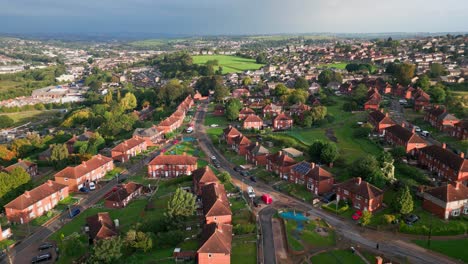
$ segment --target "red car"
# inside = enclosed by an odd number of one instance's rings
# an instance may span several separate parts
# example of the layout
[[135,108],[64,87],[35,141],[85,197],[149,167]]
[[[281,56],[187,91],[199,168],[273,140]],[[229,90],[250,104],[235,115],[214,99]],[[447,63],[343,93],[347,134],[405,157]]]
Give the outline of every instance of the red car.
[[352,219],[355,220],[359,220],[362,216],[362,211],[357,211],[352,215]]

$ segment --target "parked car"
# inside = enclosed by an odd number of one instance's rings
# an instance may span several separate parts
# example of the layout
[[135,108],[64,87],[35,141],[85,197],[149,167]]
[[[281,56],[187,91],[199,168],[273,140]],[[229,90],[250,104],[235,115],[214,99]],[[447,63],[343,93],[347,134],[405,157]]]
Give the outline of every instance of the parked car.
[[85,193],[89,193],[89,189],[85,187],[81,187],[79,190],[80,192]]
[[257,180],[255,176],[250,176],[250,180],[253,182],[257,182]]
[[40,250],[45,250],[53,247],[55,246],[51,243],[45,243],[41,244],[38,248]]
[[70,218],[72,218],[76,216],[81,212],[79,208],[74,208],[70,210],[69,213]]
[[45,253],[47,254],[43,254],[33,257],[31,263],[38,263],[50,260],[52,259],[52,255],[49,253]]
[[407,225],[411,225],[415,223],[420,220],[419,216],[412,214],[409,215],[405,217],[405,222]]
[[89,188],[91,191],[96,189],[96,184],[94,182],[90,182],[89,184]]
[[214,127],[218,127],[220,125],[216,124],[212,124],[209,126]]
[[336,193],[332,192],[327,193],[323,194],[323,197],[322,195],[321,201],[325,203],[329,203],[336,200]]
[[414,126],[415,132],[421,132],[422,131],[420,127],[416,126]]
[[220,163],[216,161],[217,162],[213,162],[214,167],[216,168],[220,168],[221,167]]
[[421,134],[422,136],[427,137],[430,135],[430,132],[426,131],[422,131]]
[[359,220],[362,216],[362,211],[357,211],[352,215],[352,219],[355,220]]
[[243,170],[239,172],[240,175],[244,177],[246,177],[250,176],[250,173],[247,171]]
[[234,171],[239,172],[243,170],[242,167],[238,166],[235,166],[233,169]]

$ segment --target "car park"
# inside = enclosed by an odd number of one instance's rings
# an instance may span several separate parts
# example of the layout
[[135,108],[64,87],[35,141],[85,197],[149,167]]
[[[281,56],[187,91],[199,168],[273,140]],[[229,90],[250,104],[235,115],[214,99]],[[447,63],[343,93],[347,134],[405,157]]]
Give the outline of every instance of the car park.
[[37,248],[42,251],[43,250],[45,250],[53,247],[55,246],[51,243],[44,243],[42,244]]
[[45,253],[47,254],[43,254],[33,257],[31,263],[38,263],[50,260],[52,259],[52,255],[49,253]]

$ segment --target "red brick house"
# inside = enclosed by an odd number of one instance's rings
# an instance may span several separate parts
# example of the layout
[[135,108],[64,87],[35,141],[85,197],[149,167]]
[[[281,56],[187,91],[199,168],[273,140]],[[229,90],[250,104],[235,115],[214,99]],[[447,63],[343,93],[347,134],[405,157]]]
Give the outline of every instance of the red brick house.
[[163,141],[164,141],[164,136],[163,132],[158,130],[156,126],[152,125],[154,126],[147,128],[136,128],[133,134],[133,137],[137,137],[141,138],[145,140],[148,147],[153,146],[155,146]]
[[391,126],[395,125],[395,123],[388,115],[388,113],[381,113],[383,112],[376,110],[374,110],[369,113],[368,118],[369,123],[374,127],[374,130],[380,134],[382,134],[384,130],[385,129]]
[[292,128],[293,124],[293,119],[285,114],[283,113],[281,113],[273,119],[273,129],[276,130],[286,130]]
[[459,139],[460,140],[467,140],[468,138],[468,120],[463,120],[455,124],[450,133],[451,135],[452,136]]
[[230,125],[228,127],[223,130],[222,140],[226,141],[227,145],[233,145],[236,138],[242,136],[242,133],[241,133],[234,127]]
[[304,112],[306,111],[310,111],[311,109],[311,107],[302,103],[298,103],[291,106],[289,110],[289,114],[292,116],[300,116],[302,117]]
[[114,168],[113,160],[111,158],[103,156],[99,154],[94,156],[90,160],[82,162],[83,163],[79,165],[74,167],[67,167],[59,172],[55,174],[55,181],[61,184],[68,185],[70,192],[74,192],[78,191],[82,187],[83,187],[91,181],[97,181],[106,175],[106,173]]
[[243,124],[243,129],[253,129],[260,130],[263,126],[263,120],[259,117],[257,115],[251,114],[244,119]]
[[118,235],[118,232],[114,222],[111,218],[108,212],[101,212],[94,215],[86,218],[86,225],[88,229],[88,233],[90,241],[95,242],[99,240],[106,239],[113,237]]
[[248,89],[242,88],[238,88],[240,89],[235,89],[232,93],[232,97],[236,98],[249,97],[250,95],[250,93]]
[[383,202],[383,191],[369,183],[363,180],[359,177],[353,178],[346,181],[337,185],[336,188],[337,200],[344,200],[351,201],[354,208],[361,210],[368,210],[369,212],[373,212],[381,207]]
[[24,191],[26,192],[4,206],[7,219],[11,222],[23,224],[28,222],[44,214],[54,208],[58,203],[58,202],[69,196],[69,190],[68,186],[50,180],[45,183],[29,191]]
[[250,108],[245,107],[241,109],[239,113],[239,120],[243,120],[250,115],[255,115],[255,111],[254,110]]
[[128,161],[131,159],[130,158],[134,157],[142,152],[147,150],[147,141],[142,138],[137,137],[133,137],[119,144],[111,150],[111,155],[114,161],[119,161],[123,163]]
[[256,165],[266,165],[267,163],[267,156],[269,153],[268,149],[267,149],[258,143],[260,142],[256,142],[254,143],[249,145],[246,149],[245,157],[248,162],[253,164]]
[[423,110],[429,106],[430,104],[430,96],[425,92],[422,89],[418,88],[413,97],[414,103],[414,110],[416,111]]
[[428,169],[437,173],[439,177],[442,177],[447,180],[453,182],[457,181],[464,182],[468,182],[468,161],[464,157],[464,153],[462,152],[458,155],[447,149],[445,143],[441,146],[443,147],[433,145],[418,149],[418,161],[420,165]]
[[200,247],[197,252],[197,258],[199,264],[230,264],[231,251],[232,243],[232,226],[228,224],[219,224],[213,223],[204,226],[201,235],[201,243]]
[[270,103],[264,107],[262,111],[263,115],[263,117],[267,117],[268,116],[273,117],[278,115],[282,112],[282,108],[280,105],[276,105],[272,103]]
[[201,168],[197,169],[192,172],[193,180],[194,192],[197,196],[202,194],[202,187],[209,184],[214,183],[218,183],[219,181],[218,179],[212,170],[209,166],[208,166]]
[[427,190],[423,194],[424,199],[423,202],[423,208],[428,211],[441,218],[447,220],[452,217],[456,217],[464,215],[468,215],[468,187],[458,182],[456,183],[448,184],[444,186],[437,187]]
[[247,151],[248,146],[251,144],[251,141],[246,137],[242,135],[234,139],[234,144],[233,142],[232,148],[237,154],[241,155],[245,155]]
[[453,115],[448,113],[446,109],[442,107],[437,106],[427,111],[424,117],[424,120],[427,121],[434,127],[441,131],[445,131],[448,132],[453,130],[454,125],[461,121]]
[[313,194],[317,195],[321,195],[330,191],[333,189],[334,179],[332,174],[321,167],[312,162],[313,163],[306,162],[304,161],[299,163],[292,166],[291,168],[289,181],[298,184],[305,185]]
[[378,91],[377,88],[370,88],[367,95],[367,100],[364,104],[364,109],[367,110],[378,110],[380,106],[381,98],[381,96]]
[[267,155],[266,160],[267,160],[266,169],[268,171],[273,172],[279,175],[281,179],[283,179],[288,180],[289,178],[290,170],[292,165],[296,164],[296,161],[292,158],[287,155],[281,151],[276,152],[278,153]]
[[427,146],[427,142],[415,133],[414,129],[411,131],[400,125],[396,125],[388,127],[384,130],[385,140],[389,143],[393,145],[399,146],[403,146],[407,153],[415,154],[415,149],[423,148],[423,147]]
[[143,193],[144,186],[140,184],[133,182],[129,182],[122,185],[118,185],[116,189],[111,192],[105,199],[104,203],[105,207],[110,208],[123,208],[127,206],[130,202],[130,201],[139,196]]
[[5,168],[4,170],[9,173],[11,173],[12,170],[19,167],[25,170],[32,178],[37,176],[38,174],[38,168],[37,164],[26,160],[19,159],[18,162]]
[[222,105],[216,105],[214,108],[214,110],[213,115],[216,116],[224,116],[225,114],[225,107]]
[[159,155],[152,160],[148,165],[148,178],[164,178],[171,177],[169,178],[177,177],[183,175],[191,175],[193,171],[197,169],[197,158],[185,154],[183,155]]
[[205,219],[205,223],[208,224],[214,223],[221,224],[230,224],[232,220],[232,214],[226,192],[223,185],[215,182],[203,186],[201,193],[201,198],[203,209],[203,214]]

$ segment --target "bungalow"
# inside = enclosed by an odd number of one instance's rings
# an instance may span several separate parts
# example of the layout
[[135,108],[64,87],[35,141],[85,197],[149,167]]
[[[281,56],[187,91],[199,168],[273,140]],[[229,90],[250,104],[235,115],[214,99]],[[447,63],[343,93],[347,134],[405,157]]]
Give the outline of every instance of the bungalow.
[[108,212],[100,212],[95,215],[86,218],[86,226],[88,230],[88,234],[89,236],[90,242],[95,242],[99,240],[106,239],[119,235],[114,221],[111,218]]
[[77,191],[91,181],[96,181],[100,179],[106,175],[106,173],[114,168],[113,159],[98,154],[87,161],[83,161],[80,165],[73,167],[69,166],[59,172],[55,174],[55,181],[61,184],[68,185],[70,191],[73,192]]
[[248,162],[253,164],[256,165],[265,165],[268,163],[267,162],[266,158],[269,153],[268,149],[267,149],[258,143],[260,142],[256,142],[254,143],[249,145],[246,149],[245,157]]
[[263,120],[259,117],[257,115],[251,114],[244,119],[243,124],[243,129],[253,129],[260,130],[263,126]]
[[282,111],[282,106],[280,105],[276,105],[272,103],[270,103],[264,107],[262,111],[263,117],[269,117],[267,116],[273,117],[281,113]]
[[152,126],[148,128],[136,128],[133,134],[133,137],[137,137],[141,138],[145,140],[148,147],[152,146],[156,146],[156,145],[164,140],[164,135],[162,131],[158,130],[156,126],[152,125],[154,126]]
[[247,151],[247,147],[251,144],[251,142],[247,137],[242,135],[236,138],[235,138],[233,143],[232,148],[237,154],[241,155],[245,155]]
[[223,185],[216,182],[203,186],[201,192],[201,199],[203,207],[203,214],[205,218],[205,223],[208,224],[214,223],[221,224],[230,224],[232,220],[232,214],[226,192]]
[[452,131],[455,124],[456,124],[461,121],[453,115],[448,113],[446,109],[442,107],[437,106],[432,109],[427,111],[424,117],[424,120],[429,122],[431,125],[441,131]]
[[457,138],[460,140],[467,140],[468,138],[468,120],[463,120],[454,125],[454,126],[451,132],[450,133],[453,137]]
[[192,172],[194,193],[197,195],[201,195],[202,193],[202,187],[209,184],[219,182],[218,178],[216,176],[210,167],[211,166],[205,166],[205,167],[197,169]]
[[388,143],[399,146],[403,146],[407,153],[415,154],[415,149],[423,148],[427,146],[427,142],[420,137],[415,133],[414,129],[411,131],[405,128],[404,122],[402,125],[396,125],[385,128],[384,132],[385,134],[385,139]]
[[129,182],[122,185],[118,185],[117,188],[112,191],[105,199],[104,203],[105,207],[110,208],[123,208],[127,206],[130,201],[139,196],[143,193],[144,186],[140,184],[133,182]]
[[31,177],[34,177],[38,175],[38,168],[37,164],[26,160],[19,159],[18,162],[5,168],[4,170],[8,173],[9,173],[14,169],[19,167],[24,169]]
[[306,162],[304,161],[299,163],[292,166],[291,168],[289,181],[297,184],[306,185],[307,189],[316,195],[320,195],[328,192],[333,189],[334,179],[332,174],[321,167],[312,162],[313,163]]
[[226,224],[220,224],[212,223],[204,226],[201,235],[201,243],[200,247],[197,252],[198,264],[230,264],[231,258],[232,234],[232,225]]
[[197,169],[197,157],[189,156],[184,153],[184,155],[159,155],[152,160],[148,165],[148,178],[158,178],[177,177],[183,175],[191,175],[193,171]]
[[278,153],[267,155],[266,160],[267,158],[266,170],[278,174],[282,180],[283,179],[288,180],[291,166],[292,166],[297,163],[296,162],[295,160],[287,155],[281,151],[276,152]]
[[391,126],[395,125],[395,123],[388,115],[388,113],[383,113],[380,111],[374,110],[369,113],[368,118],[369,123],[374,127],[374,130],[380,134],[382,134],[385,129]]
[[40,216],[54,208],[58,203],[58,202],[69,196],[69,187],[50,180],[43,184],[29,191],[24,191],[26,192],[4,206],[7,219],[11,222],[23,224],[28,222]]
[[226,140],[227,145],[231,145],[234,144],[234,140],[238,137],[242,136],[242,133],[241,133],[234,127],[230,125],[228,127],[223,130],[222,138],[225,142]]
[[468,215],[468,187],[458,182],[443,186],[437,187],[427,190],[423,194],[423,208],[428,211],[441,218],[447,220],[451,217],[457,217],[463,215]]
[[276,130],[286,130],[292,128],[293,123],[293,119],[285,114],[283,113],[281,113],[273,119],[273,129]]
[[137,137],[133,137],[119,144],[111,150],[111,155],[113,160],[115,161],[119,161],[123,163],[128,161],[131,159],[130,158],[134,157],[142,152],[147,150],[147,141],[142,138]]
[[216,105],[214,108],[214,110],[213,115],[216,116],[224,116],[225,114],[225,107],[222,105]]
[[418,161],[420,165],[425,167],[432,171],[436,172],[438,176],[452,182],[458,181],[463,182],[468,182],[468,160],[465,159],[463,151],[459,156],[451,151],[446,149],[446,144],[444,143],[442,147],[434,145],[429,146],[422,148],[418,149]]
[[252,109],[247,107],[245,107],[241,109],[239,113],[239,120],[243,120],[244,119],[250,115],[254,115],[255,113],[256,112]]
[[383,200],[383,191],[369,183],[363,180],[359,177],[353,178],[341,183],[336,186],[337,194],[337,200],[343,200],[350,201],[353,207],[360,210],[367,210],[372,212],[378,209],[382,206]]

